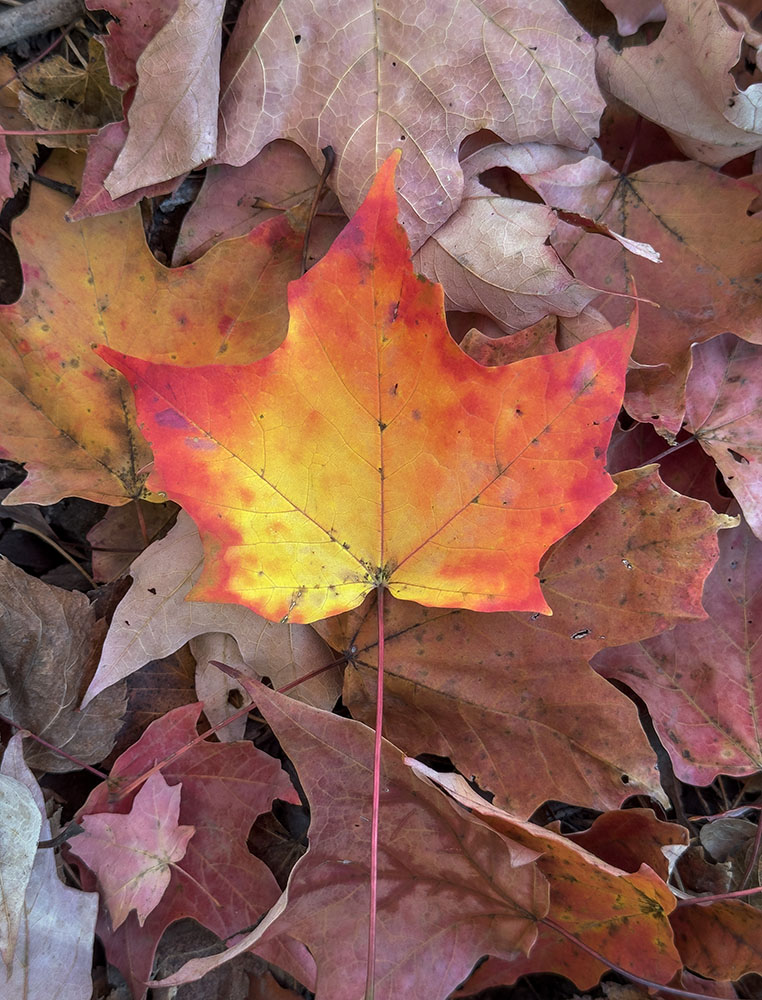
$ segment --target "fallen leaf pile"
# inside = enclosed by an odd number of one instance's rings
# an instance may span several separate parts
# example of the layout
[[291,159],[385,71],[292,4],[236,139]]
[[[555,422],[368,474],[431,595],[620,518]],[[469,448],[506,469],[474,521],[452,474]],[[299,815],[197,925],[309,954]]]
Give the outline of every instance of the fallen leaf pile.
[[0,1000],[145,998],[149,990],[246,1000],[316,995],[317,1000],[453,1000],[482,992],[510,999],[521,976],[538,997],[757,996],[762,980],[760,650],[762,569],[762,15],[752,2],[535,0],[518,6],[340,0],[328,11],[299,1],[100,0],[112,19],[99,35],[22,66],[0,57],[0,198],[32,187],[10,225],[24,286],[0,305],[0,724],[5,746],[0,771]]

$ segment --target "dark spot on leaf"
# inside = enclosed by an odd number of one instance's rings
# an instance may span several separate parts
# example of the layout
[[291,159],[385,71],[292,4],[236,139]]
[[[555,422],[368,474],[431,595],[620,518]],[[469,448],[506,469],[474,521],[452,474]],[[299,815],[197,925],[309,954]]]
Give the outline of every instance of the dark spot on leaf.
[[742,464],[749,464],[749,460],[738,452],[733,449],[728,448],[728,451],[731,456],[737,463]]
[[591,634],[591,630],[589,628],[585,628],[578,631],[571,635],[571,639],[576,640],[583,639]]
[[148,588],[147,588],[149,593],[153,594],[151,595],[156,595],[157,592],[155,588],[154,587],[150,587]]
[[295,36],[294,34],[294,43],[299,44],[301,40],[302,36],[300,34],[296,34]]

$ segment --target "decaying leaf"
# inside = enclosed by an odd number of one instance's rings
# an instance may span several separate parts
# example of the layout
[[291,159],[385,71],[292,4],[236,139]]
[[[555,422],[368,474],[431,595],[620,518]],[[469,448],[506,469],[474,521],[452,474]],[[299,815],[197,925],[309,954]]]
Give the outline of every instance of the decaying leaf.
[[0,773],[0,954],[7,970],[12,967],[21,922],[25,904],[26,893],[36,853],[42,819],[34,798],[28,788],[20,780]]
[[[5,559],[0,564],[0,625],[4,639],[0,645],[0,677],[4,693],[0,698],[0,710],[16,722],[84,763],[94,763],[104,759],[112,748],[125,706],[124,686],[116,686],[96,699],[83,711],[77,710],[82,694],[96,662],[99,648],[105,632],[105,622],[98,619],[85,595],[54,587],[28,575]],[[29,742],[26,748],[27,762],[32,766],[55,772],[75,770],[79,765],[39,744]]]

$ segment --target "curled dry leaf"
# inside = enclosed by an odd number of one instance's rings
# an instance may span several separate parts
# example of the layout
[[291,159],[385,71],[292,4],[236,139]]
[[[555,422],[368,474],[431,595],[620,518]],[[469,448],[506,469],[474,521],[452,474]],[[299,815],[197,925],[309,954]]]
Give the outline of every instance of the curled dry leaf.
[[628,47],[617,53],[607,39],[601,39],[597,46],[596,69],[606,90],[664,128],[682,151],[692,158],[715,168],[762,146],[762,85],[756,84],[740,92],[730,72],[739,59],[743,33],[730,25],[720,11],[717,0],[663,0],[667,21],[658,37],[646,45]]
[[171,18],[148,42],[137,60],[138,85],[128,113],[129,130],[126,141],[105,183],[108,193],[115,199],[136,190],[180,175],[212,158],[217,147],[217,112],[224,0],[180,0]]
[[[267,145],[254,159],[238,167],[223,164],[208,166],[200,192],[183,219],[174,253],[174,266],[196,259],[221,240],[244,235],[257,225],[299,204],[311,202],[320,176],[303,150],[293,142],[277,140]],[[311,228],[308,265],[323,256],[347,221],[334,194],[327,188]]]
[[653,423],[668,434],[676,434],[682,424],[691,345],[729,331],[752,343],[762,343],[761,296],[757,276],[762,266],[762,218],[751,217],[746,213],[755,195],[755,188],[697,163],[662,163],[628,176],[619,175],[605,162],[589,156],[582,161],[539,173],[522,172],[522,177],[539,192],[548,204],[565,210],[582,212],[631,238],[652,244],[661,254],[661,265],[633,255],[598,235],[582,235],[575,229],[553,240],[558,253],[578,277],[593,286],[627,293],[629,274],[634,277],[639,296],[658,304],[658,309],[644,301],[640,307],[639,330],[632,358],[644,367],[628,373],[627,411],[637,419]]

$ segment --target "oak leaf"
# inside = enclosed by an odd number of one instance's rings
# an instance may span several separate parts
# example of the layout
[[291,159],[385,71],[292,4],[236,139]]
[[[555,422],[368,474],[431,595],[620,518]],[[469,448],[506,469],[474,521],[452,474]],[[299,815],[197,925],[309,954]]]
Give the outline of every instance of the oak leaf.
[[[14,222],[13,231],[25,275],[24,293],[17,303],[1,307],[0,400],[5,416],[0,455],[27,462],[28,478],[8,498],[9,502],[51,503],[69,494],[118,505],[141,495],[151,454],[136,428],[130,390],[93,353],[92,344],[104,343],[174,363],[241,363],[269,353],[284,337],[287,319],[283,292],[288,281],[299,273],[302,239],[287,217],[260,226],[254,235],[216,248],[201,261],[172,271],[159,264],[147,248],[138,209],[72,225],[63,220],[68,201],[61,193],[35,184],[28,210]],[[60,155],[46,170],[48,177],[76,183],[78,159]]]
[[674,630],[638,643],[601,651],[591,663],[603,676],[628,684],[646,703],[661,741],[669,753],[676,776],[682,781],[706,786],[719,774],[748,775],[762,768],[762,761],[757,724],[760,700],[759,633],[762,616],[758,610],[762,596],[759,571],[761,543],[744,524],[720,534],[720,559],[706,581],[703,601],[708,617],[705,621],[678,625]]
[[[169,785],[182,784],[179,823],[197,828],[182,859],[172,866],[169,883],[160,902],[141,926],[133,911],[116,931],[102,906],[97,928],[110,962],[122,971],[137,999],[144,995],[158,941],[168,924],[189,916],[224,938],[255,922],[277,900],[279,893],[276,881],[265,865],[248,851],[246,841],[256,816],[269,811],[273,798],[298,803],[298,797],[278,762],[248,743],[199,743],[160,768]],[[196,703],[171,711],[149,726],[139,741],[120,756],[111,770],[111,780],[126,784],[194,739],[201,705]],[[92,813],[124,814],[129,812],[136,793],[111,801],[110,786],[104,782],[95,788],[76,817],[78,821]],[[84,886],[95,887],[94,873],[79,865]]]
[[271,620],[309,622],[354,607],[379,583],[387,583],[393,595],[435,606],[465,606],[484,611],[510,608],[549,611],[534,575],[542,551],[579,522],[612,491],[602,463],[619,401],[632,332],[614,329],[561,354],[528,359],[508,368],[484,369],[458,350],[444,324],[441,289],[412,274],[407,238],[396,220],[393,180],[394,158],[389,158],[362,207],[323,260],[289,288],[290,325],[285,344],[261,361],[245,367],[171,368],[100,348],[100,355],[131,378],[145,431],[154,445],[156,461],[150,484],[180,502],[198,524],[205,550],[204,570],[189,599],[245,604]]
[[168,786],[161,773],[150,775],[135,796],[127,814],[91,813],[84,815],[81,821],[83,831],[70,839],[69,846],[72,852],[84,861],[97,877],[102,901],[108,909],[114,931],[122,924],[131,910],[135,910],[139,925],[143,926],[147,917],[158,906],[170,880],[170,866],[184,857],[188,842],[195,832],[195,827],[178,825],[180,807],[181,785]]

